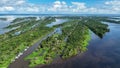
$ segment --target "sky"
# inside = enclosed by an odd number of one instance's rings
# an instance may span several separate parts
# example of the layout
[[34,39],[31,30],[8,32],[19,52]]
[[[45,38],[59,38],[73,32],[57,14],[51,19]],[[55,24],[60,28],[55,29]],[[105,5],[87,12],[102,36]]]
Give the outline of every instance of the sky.
[[0,14],[120,14],[120,0],[0,0]]

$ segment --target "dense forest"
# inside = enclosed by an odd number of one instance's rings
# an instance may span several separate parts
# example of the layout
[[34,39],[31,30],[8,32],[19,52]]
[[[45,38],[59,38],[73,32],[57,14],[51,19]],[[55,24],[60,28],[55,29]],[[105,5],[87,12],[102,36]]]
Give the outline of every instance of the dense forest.
[[[1,39],[0,40],[0,47],[1,45],[0,52],[1,56],[0,57],[0,67],[8,67],[9,64],[15,59],[18,54],[24,51],[24,49],[32,45],[44,36],[53,30],[55,28],[51,28],[45,27],[43,26],[46,25],[46,24],[51,22],[55,20],[53,19],[46,18],[45,20],[40,20],[36,21],[31,19],[31,20],[26,22],[26,21],[20,23],[22,24],[17,23],[13,24],[14,25],[20,26],[20,28],[15,29],[2,35],[0,35]],[[37,23],[38,23],[41,25],[38,25],[34,28],[29,27],[32,26]],[[17,32],[20,31],[22,32],[20,34],[16,36],[15,33],[16,32]],[[15,26],[11,27],[11,28],[15,28],[13,27]],[[9,26],[7,27],[5,28],[8,28]],[[18,24],[20,25],[17,25]],[[12,26],[11,24],[10,27],[11,25]]]
[[26,60],[30,60],[30,65],[28,66],[33,67],[39,64],[48,64],[55,60],[53,59],[60,58],[64,60],[73,56],[78,55],[78,54],[83,52],[87,50],[87,46],[89,42],[90,38],[90,36],[89,29],[99,36],[101,38],[105,33],[109,31],[108,26],[108,25],[100,23],[101,22],[91,19],[86,19],[91,21],[86,22],[88,21],[85,22],[85,20],[75,19],[73,18],[72,20],[70,17],[70,21],[66,22],[62,24],[56,25],[53,27],[63,27],[61,28],[62,30],[62,34],[56,33],[50,37],[49,36],[46,40],[42,41],[42,42],[38,48],[31,54],[24,59]]
[[[30,47],[52,32],[54,32],[55,33],[50,36],[49,36],[45,39],[39,44],[38,48],[25,58],[25,60],[29,60],[30,64],[28,65],[31,67],[33,67],[39,64],[48,64],[55,60],[54,59],[59,57],[64,60],[65,60],[79,54],[84,52],[87,50],[87,46],[90,40],[90,32],[88,31],[91,31],[97,35],[101,38],[102,38],[105,33],[109,31],[108,26],[108,25],[101,23],[100,19],[102,19],[103,18],[89,17],[68,17],[64,16],[66,17],[23,17],[14,19],[11,23],[11,24],[4,28],[5,29],[10,29],[10,31],[0,35],[0,55],[1,53],[0,60],[0,68],[6,68],[10,65],[9,64],[15,61],[15,59],[19,59],[18,56],[20,54],[24,52],[26,48]],[[63,23],[55,25],[52,27],[47,27],[46,25],[51,23],[56,21],[54,20],[57,19],[66,19],[68,20]],[[61,30],[55,30],[59,28]],[[60,31],[61,33],[58,32]]]

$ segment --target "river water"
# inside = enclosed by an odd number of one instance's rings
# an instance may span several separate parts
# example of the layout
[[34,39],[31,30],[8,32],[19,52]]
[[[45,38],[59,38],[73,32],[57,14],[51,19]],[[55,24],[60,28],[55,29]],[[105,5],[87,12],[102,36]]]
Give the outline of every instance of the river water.
[[[65,61],[64,62],[60,61],[62,63],[54,63],[40,67],[43,68],[120,68],[120,24],[116,24],[107,22],[102,22],[109,25],[110,31],[111,32],[106,33],[102,39],[98,37],[98,36],[93,33],[91,33],[91,40],[88,46],[88,50],[84,53],[73,57]],[[0,21],[0,34],[3,34],[5,30],[1,29],[4,27],[10,24],[10,21]],[[15,62],[18,64],[23,64],[20,62]],[[28,51],[31,51],[30,48]],[[39,66],[35,67],[38,68],[39,68]],[[27,52],[25,53],[27,56]],[[28,62],[25,63],[28,64]],[[26,66],[22,67],[25,68],[25,67]],[[37,45],[36,43],[35,45]],[[23,59],[23,57],[21,58]],[[23,61],[25,60],[21,60]],[[11,66],[10,68],[12,68]],[[17,65],[16,66],[17,68]]]
[[10,31],[6,29],[3,28],[9,25],[10,23],[11,22],[7,21],[0,20],[0,34],[5,34],[3,33]]
[[[42,68],[120,68],[120,24],[109,23],[107,22],[102,22],[109,25],[110,31],[111,32],[106,33],[104,37],[101,39],[93,33],[91,35],[91,40],[88,46],[88,50],[84,53],[71,58],[63,62],[59,63],[55,63],[51,64],[41,67]],[[36,68],[40,68],[38,67],[40,66],[36,67]]]

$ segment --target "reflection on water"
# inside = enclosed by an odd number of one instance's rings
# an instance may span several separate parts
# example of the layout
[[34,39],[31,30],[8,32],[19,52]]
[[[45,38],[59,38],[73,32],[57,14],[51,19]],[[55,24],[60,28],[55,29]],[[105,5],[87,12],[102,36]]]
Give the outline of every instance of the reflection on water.
[[120,44],[119,46],[120,40],[120,32],[119,28],[120,30],[120,25],[111,23],[103,22],[106,23],[109,25],[110,30],[111,31],[107,33],[102,39],[98,38],[95,34],[92,33],[92,38],[88,47],[88,50],[84,53],[81,55],[76,56],[62,63],[53,64],[41,67],[44,68],[119,68],[120,66]]
[[5,34],[3,33],[8,32],[12,29],[4,29],[5,26],[6,28],[9,24],[10,26],[10,23],[17,17],[11,16],[0,16],[0,18],[5,18],[7,20],[0,20],[0,34]]
[[109,20],[120,21],[120,19],[111,19]]
[[62,34],[61,27],[57,28],[56,27],[56,31],[55,29],[56,33]]
[[68,20],[60,19],[55,19],[55,22],[53,22],[49,24],[45,25],[48,27],[51,27],[55,25],[61,24],[67,21]]
[[[0,16],[0,34],[3,34],[10,31],[19,28],[20,26],[17,27],[14,27],[9,29],[5,29],[7,26],[15,24],[15,23],[20,23],[20,22],[23,22],[29,20],[30,17],[29,16]],[[13,23],[15,19],[19,19],[19,18],[26,18],[25,20],[23,20]],[[44,18],[43,17],[34,16],[36,17],[36,21]],[[19,32],[16,32],[15,35],[19,35]],[[37,24],[31,27],[34,28]],[[29,17],[29,18],[28,18]],[[32,17],[31,18],[32,18]],[[28,18],[28,19],[27,18]]]
[[0,34],[2,34],[9,31],[10,30],[4,29],[3,28],[9,25],[11,23],[7,21],[0,20]]

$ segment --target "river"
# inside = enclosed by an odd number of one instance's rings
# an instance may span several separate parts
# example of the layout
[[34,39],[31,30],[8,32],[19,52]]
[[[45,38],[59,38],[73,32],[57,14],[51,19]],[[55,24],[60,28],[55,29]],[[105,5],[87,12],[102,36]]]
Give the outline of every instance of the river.
[[[110,32],[106,33],[102,39],[101,39],[93,33],[91,35],[91,40],[88,46],[88,50],[84,53],[71,58],[63,62],[59,63],[55,63],[47,65],[40,68],[119,68],[120,66],[120,25],[118,24],[110,23],[106,22],[102,22],[108,24],[110,29]],[[35,67],[38,68],[41,66],[39,66]]]
[[[88,50],[86,52],[79,55],[73,57],[63,62],[61,60],[60,63],[54,63],[40,67],[43,68],[119,68],[120,66],[120,24],[116,24],[107,22],[102,22],[109,25],[110,31],[111,32],[106,33],[102,39],[97,36],[93,33],[91,33],[91,41],[89,43],[88,48],[87,46]],[[26,51],[24,52],[22,56],[9,66],[9,68],[28,68],[28,64],[30,63],[24,61],[23,58],[27,56],[29,54],[34,51],[35,47],[36,49],[40,42],[45,39],[49,36],[55,32],[53,30],[53,32],[46,36],[31,47]],[[8,25],[9,25],[9,22],[5,21],[4,23],[4,21],[0,21],[0,34],[1,34],[5,33],[1,31],[6,31],[2,29],[4,27]],[[57,29],[56,30],[56,31],[60,29],[59,28]],[[39,68],[39,66],[35,67],[38,68]],[[5,26],[3,26],[4,24]]]

